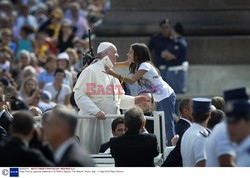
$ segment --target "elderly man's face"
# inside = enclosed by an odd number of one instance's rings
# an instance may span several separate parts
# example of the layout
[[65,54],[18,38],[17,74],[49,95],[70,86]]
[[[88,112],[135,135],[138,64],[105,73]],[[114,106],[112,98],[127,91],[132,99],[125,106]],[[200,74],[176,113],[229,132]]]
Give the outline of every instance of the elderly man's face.
[[116,62],[116,60],[117,60],[119,56],[116,48],[112,47],[111,47],[107,49],[107,54],[111,61],[114,66]]

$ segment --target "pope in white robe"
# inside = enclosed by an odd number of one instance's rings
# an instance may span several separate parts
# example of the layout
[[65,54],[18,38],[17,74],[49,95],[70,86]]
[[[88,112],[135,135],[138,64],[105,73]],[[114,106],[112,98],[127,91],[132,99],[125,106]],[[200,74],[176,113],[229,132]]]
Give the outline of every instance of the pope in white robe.
[[[104,66],[106,65],[113,66],[118,56],[117,50],[115,46],[111,43],[107,42],[102,42],[99,46],[97,50],[97,54],[101,54],[105,57],[92,64],[82,71],[77,81],[73,90],[75,93],[74,97],[77,105],[80,108],[79,115],[93,115],[97,117],[89,119],[79,119],[76,134],[80,138],[80,143],[86,147],[90,153],[94,154],[99,152],[100,145],[108,141],[112,135],[111,124],[114,119],[106,119],[98,116],[105,114],[120,114],[119,109],[127,109],[134,106],[135,104],[136,97],[129,96],[125,95],[125,93],[118,79],[103,72],[105,71]],[[112,63],[111,65],[110,60]]]

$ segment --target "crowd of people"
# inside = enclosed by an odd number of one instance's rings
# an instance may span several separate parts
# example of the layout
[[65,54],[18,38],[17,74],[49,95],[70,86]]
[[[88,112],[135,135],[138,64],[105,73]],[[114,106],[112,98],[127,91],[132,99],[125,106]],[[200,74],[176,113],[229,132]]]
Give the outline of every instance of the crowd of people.
[[[110,1],[100,0],[22,0],[18,1],[2,0],[0,4],[0,107],[0,166],[24,166],[28,167],[41,166],[86,166],[91,167],[95,165],[89,154],[105,153],[111,154],[115,161],[115,166],[130,167],[147,167],[154,166],[154,158],[159,155],[158,144],[154,131],[153,122],[146,121],[145,115],[152,116],[153,111],[164,111],[167,146],[175,146],[163,163],[161,167],[182,166],[190,167],[197,166],[250,166],[250,112],[249,93],[247,88],[241,88],[224,91],[224,97],[202,98],[185,98],[180,101],[176,100],[176,94],[182,94],[186,92],[188,65],[186,54],[187,48],[187,43],[183,37],[184,30],[180,22],[172,25],[167,18],[159,23],[160,33],[151,37],[148,45],[141,43],[134,43],[128,46],[127,60],[118,62],[119,52],[115,45],[109,42],[101,42],[96,50],[97,56],[91,64],[84,64],[80,59],[83,52],[88,50],[86,38],[88,29],[99,23],[105,12],[110,6]],[[129,67],[130,76],[123,76],[113,70],[115,67],[120,68]],[[107,114],[121,114],[125,116],[114,119],[107,118]],[[132,97],[133,84],[139,86],[140,90]],[[176,113],[180,118],[176,124],[174,119]]]

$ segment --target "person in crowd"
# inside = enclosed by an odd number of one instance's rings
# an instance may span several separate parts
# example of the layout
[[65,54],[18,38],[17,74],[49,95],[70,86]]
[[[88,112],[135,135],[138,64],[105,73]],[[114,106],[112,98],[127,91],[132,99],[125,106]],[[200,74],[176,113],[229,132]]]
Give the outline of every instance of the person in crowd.
[[222,120],[225,116],[224,112],[218,109],[216,109],[211,112],[211,117],[208,122],[207,125],[207,129],[211,130],[209,131],[212,132],[212,130],[214,127],[216,125],[222,121]]
[[29,105],[31,103],[35,96],[35,92],[34,95],[30,96],[30,94],[32,90],[37,90],[35,91],[39,92],[39,88],[37,83],[35,79],[31,77],[29,77],[25,79],[22,84],[20,90],[19,95],[25,103]]
[[2,46],[4,47],[6,46],[10,48],[12,54],[14,54],[16,50],[17,47],[16,44],[12,39],[12,33],[11,29],[7,28],[6,28],[1,31]]
[[16,55],[17,57],[21,51],[24,50],[30,52],[32,52],[36,50],[36,44],[34,40],[30,37],[33,32],[34,32],[31,26],[30,26],[24,25],[26,26],[22,26],[20,30],[20,37],[17,42],[17,46]]
[[204,167],[205,165],[206,158],[205,149],[205,143],[206,139],[208,136],[209,132],[206,130],[207,126],[208,119],[210,118],[211,110],[211,99],[205,98],[193,98],[192,101],[193,101],[192,108],[193,108],[192,117],[193,122],[192,126],[188,129],[187,129],[183,135],[181,142],[181,153],[183,165],[185,167]]
[[[137,95],[143,95],[147,97],[147,101],[144,103],[136,105],[142,109],[145,116],[153,116],[153,110],[155,106],[155,104],[152,94],[147,92],[141,92]],[[152,120],[146,120],[145,127],[146,131],[150,133],[154,133],[154,121]]]
[[80,108],[79,115],[89,114],[95,116],[96,118],[87,119],[83,119],[79,120],[78,127],[76,134],[79,136],[81,144],[86,146],[91,153],[98,153],[101,144],[109,140],[111,136],[111,131],[110,126],[112,122],[112,119],[106,119],[105,114],[119,114],[120,112],[119,108],[123,109],[127,109],[137,104],[145,102],[146,100],[145,96],[138,96],[134,97],[125,95],[120,83],[117,79],[104,73],[105,69],[104,68],[105,65],[114,66],[116,61],[119,56],[116,47],[112,43],[108,42],[101,42],[97,49],[98,58],[95,63],[92,64],[83,70],[80,75],[77,81],[73,90],[75,92],[74,97],[76,104]]
[[10,72],[10,66],[11,56],[9,52],[8,53],[9,49],[10,48],[4,48],[0,49],[0,69],[4,71],[5,72]]
[[[70,73],[72,76],[73,85],[72,85],[73,87],[77,79],[77,72],[75,68],[75,65],[78,65],[76,64],[80,65],[78,61],[80,60],[81,61],[83,60],[79,59],[79,57],[77,53],[76,49],[72,48],[67,48],[66,53],[68,54],[69,58],[69,65],[68,69]],[[80,67],[79,65],[78,67]]]
[[57,166],[62,167],[93,167],[94,164],[85,148],[77,143],[74,137],[75,130],[77,123],[77,116],[70,110],[65,106],[61,105],[57,105],[52,111],[47,121],[45,128],[45,133],[49,142],[53,148],[54,154],[54,158]]
[[63,84],[63,80],[65,76],[65,73],[63,69],[59,68],[57,68],[54,74],[55,78],[54,82],[52,83],[48,83],[44,86],[43,90],[46,91],[50,92],[52,96],[52,100],[56,103],[59,104],[63,104],[67,106],[71,105],[70,104],[71,88],[70,89],[69,85]]
[[153,134],[146,134],[140,133],[141,128],[142,130],[144,117],[143,111],[137,106],[127,110],[124,116],[125,124],[127,130],[125,134],[119,137],[114,137],[110,139],[110,144],[111,154],[115,161],[115,167],[150,167],[154,166],[154,157],[158,156],[159,152],[158,147],[156,136]]
[[18,37],[20,37],[20,32],[21,27],[26,26],[24,25],[29,26],[30,26],[35,30],[39,29],[38,28],[37,20],[36,19],[33,15],[29,14],[29,8],[28,4],[22,4],[20,8],[20,14],[16,20],[16,22],[14,28],[15,35]]
[[52,54],[48,56],[46,62],[45,66],[46,70],[46,71],[40,73],[37,79],[38,84],[40,89],[42,89],[45,85],[45,84],[54,82],[54,73],[57,67],[57,59],[55,55]]
[[62,9],[57,7],[52,10],[49,18],[40,26],[38,31],[40,32],[44,32],[53,40],[51,41],[56,41],[58,38],[61,27],[61,22],[63,18],[64,15]]
[[190,98],[186,98],[188,99],[182,99],[179,106],[180,115],[180,119],[175,126],[176,134],[180,135],[182,133],[188,128],[192,125],[192,99]]
[[45,90],[44,89],[41,93],[40,97],[39,106],[39,107],[42,111],[43,112],[54,107],[55,105],[56,107],[56,103],[52,101],[52,96],[50,92]]
[[236,153],[236,166],[241,167],[249,167],[250,165],[250,131],[249,133],[250,127],[250,105],[249,101],[236,101],[232,103],[231,107],[226,108],[227,116],[226,120],[227,122],[227,128],[229,136],[232,142],[236,143],[237,144]]
[[34,122],[32,114],[27,111],[17,111],[17,112],[13,114],[13,120],[10,128],[11,132],[11,138],[2,146],[0,146],[1,157],[0,158],[0,166],[3,167],[12,167],[16,166],[21,167],[47,167],[54,166],[54,164],[44,157],[42,153],[38,150],[32,149],[29,148],[29,143],[33,136],[34,132]]
[[129,65],[129,71],[134,75],[130,78],[122,76],[118,74],[107,66],[105,68],[106,73],[118,79],[123,83],[123,82],[131,84],[138,82],[141,87],[145,88],[145,90],[153,94],[154,101],[157,102],[157,111],[164,111],[165,117],[166,134],[169,147],[171,144],[171,140],[175,134],[174,122],[174,118],[175,106],[176,96],[174,90],[163,80],[155,66],[153,65],[148,47],[144,44],[136,43],[132,44],[127,55],[129,60],[116,65]]
[[22,70],[27,66],[30,65],[30,60],[31,62],[30,56],[30,52],[26,50],[20,50],[17,56],[17,60],[19,69]]
[[8,111],[8,108],[6,104],[5,96],[4,94],[0,94],[0,126],[4,128],[7,133],[10,133],[9,127],[10,127],[12,120],[13,117],[12,116]]
[[69,57],[68,53],[64,52],[63,53],[59,53],[57,57],[58,59],[58,63],[57,61],[58,68],[60,68],[64,70],[65,74],[64,83],[69,85],[71,89],[73,86],[73,76],[71,72],[69,71],[71,66],[70,65]]
[[67,19],[69,19],[72,23],[72,25],[75,30],[75,35],[79,37],[79,38],[83,38],[88,36],[88,31],[89,27],[88,22],[86,18],[86,16],[82,16],[80,13],[80,7],[79,3],[75,2],[73,2],[70,7],[70,11],[69,15]]
[[185,98],[187,99],[182,99],[179,106],[180,115],[180,119],[179,120],[175,126],[176,131],[176,135],[174,137],[171,141],[172,143],[175,147],[170,153],[165,160],[161,166],[162,167],[181,167],[183,166],[182,161],[181,150],[181,143],[182,137],[185,132],[192,124],[192,110],[193,112],[192,103],[192,99],[190,98]]
[[[222,120],[221,122],[214,127],[212,132],[209,136],[207,140],[206,147],[207,160],[206,161],[206,167],[231,167],[235,166],[235,146],[231,141],[228,134],[227,128],[227,124],[225,120]],[[249,98],[248,90],[245,86],[240,88],[235,88],[227,90],[224,91],[224,98],[226,105],[230,103],[235,100],[243,100],[247,101]]]
[[29,112],[34,116],[42,116],[42,112],[41,109],[35,106],[30,106],[29,108]]
[[72,48],[73,46],[73,40],[75,37],[74,32],[73,34],[72,22],[68,19],[64,19],[62,23],[62,25],[58,38],[57,43],[57,47],[59,50],[59,52],[63,52],[68,48]]
[[[122,136],[125,132],[126,131],[124,119],[121,117],[117,117],[119,118],[114,119],[111,125],[112,133],[114,137]],[[107,142],[101,145],[99,152],[100,153],[110,153],[110,141]]]
[[223,98],[224,97],[217,96],[215,96],[211,98],[212,100],[212,105],[216,107],[215,108],[220,110],[224,112],[225,102]]

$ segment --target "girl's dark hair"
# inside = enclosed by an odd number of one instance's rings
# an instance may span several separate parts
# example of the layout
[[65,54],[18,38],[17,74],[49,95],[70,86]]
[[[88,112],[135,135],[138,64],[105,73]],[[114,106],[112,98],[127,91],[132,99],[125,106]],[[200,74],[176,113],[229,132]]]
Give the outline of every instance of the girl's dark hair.
[[131,45],[131,47],[134,52],[134,56],[135,62],[130,64],[129,69],[130,73],[131,73],[135,74],[138,69],[141,63],[146,62],[148,62],[153,63],[150,61],[152,61],[151,59],[150,52],[147,46],[143,43],[135,43]]
[[141,64],[141,63],[145,62],[149,62],[157,71],[159,75],[159,72],[157,68],[156,68],[152,62],[152,60],[150,52],[147,46],[143,43],[135,43],[131,45],[131,48],[134,52],[134,56],[135,62],[130,64],[129,69],[130,73],[131,73],[135,74]]

